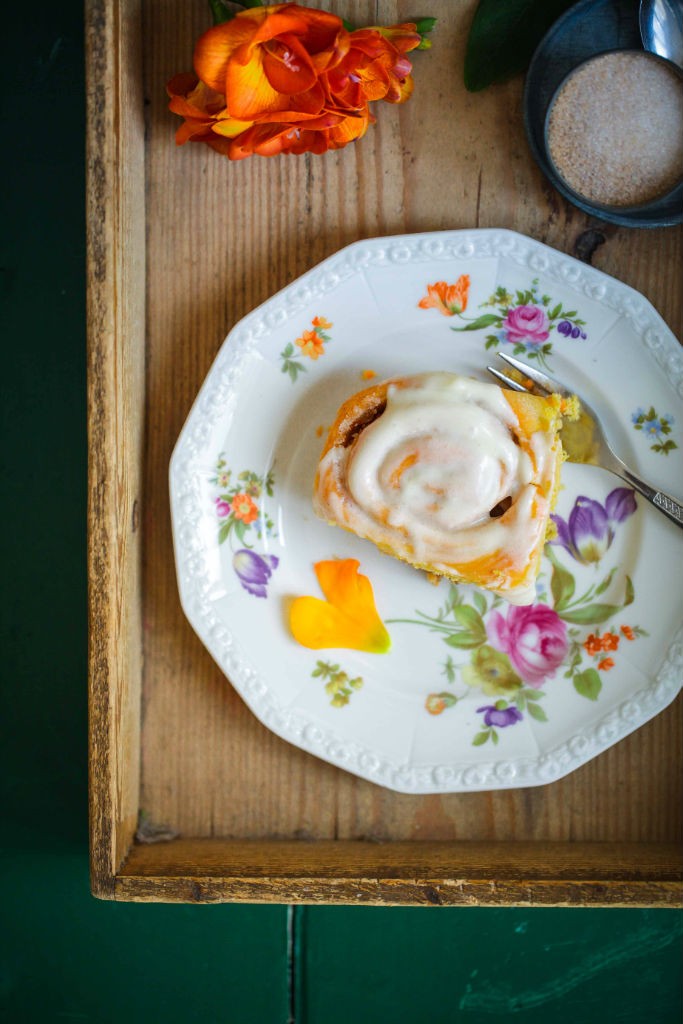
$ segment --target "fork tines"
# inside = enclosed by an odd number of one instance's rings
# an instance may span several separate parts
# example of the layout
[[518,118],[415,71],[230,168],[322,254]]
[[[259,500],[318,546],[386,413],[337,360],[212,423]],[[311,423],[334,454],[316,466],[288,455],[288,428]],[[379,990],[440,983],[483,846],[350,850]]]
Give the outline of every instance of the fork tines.
[[570,394],[567,388],[562,385],[558,381],[534,367],[529,366],[516,358],[503,352],[498,352],[499,357],[519,372],[525,376],[540,390],[548,394],[556,393],[565,396]]

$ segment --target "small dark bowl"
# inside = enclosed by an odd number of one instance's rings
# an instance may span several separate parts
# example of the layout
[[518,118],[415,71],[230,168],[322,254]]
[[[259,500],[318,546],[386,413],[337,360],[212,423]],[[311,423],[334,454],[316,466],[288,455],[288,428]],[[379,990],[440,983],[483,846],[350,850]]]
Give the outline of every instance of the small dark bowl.
[[[574,191],[564,180],[550,158],[547,143],[547,125],[550,111],[555,98],[567,79],[577,68],[598,55],[615,50],[629,50],[643,52],[637,17],[638,5],[631,0],[583,0],[568,10],[551,28],[537,48],[527,74],[524,95],[524,113],[527,136],[533,154],[542,171],[560,193],[577,208],[604,221],[630,227],[657,227],[670,226],[683,222],[683,179],[663,195],[637,206],[609,206],[596,203]],[[680,70],[672,63],[650,54],[654,60],[660,60],[681,76]]]
[[[644,202],[632,204],[610,204],[602,203],[580,193],[567,182],[561,170],[554,161],[549,144],[549,127],[556,100],[569,80],[581,70],[607,53],[633,53],[645,56],[645,51],[628,49],[607,51],[593,56],[582,62],[569,73],[557,87],[547,109],[544,127],[544,141],[548,163],[556,180],[562,183],[563,191],[575,205],[595,213],[604,219],[607,214],[614,214],[629,218],[635,217],[656,218],[661,212],[675,209],[677,201],[683,217],[683,168],[677,182],[667,190]],[[671,62],[651,53],[647,53],[647,59],[664,65],[683,82],[683,73]]]

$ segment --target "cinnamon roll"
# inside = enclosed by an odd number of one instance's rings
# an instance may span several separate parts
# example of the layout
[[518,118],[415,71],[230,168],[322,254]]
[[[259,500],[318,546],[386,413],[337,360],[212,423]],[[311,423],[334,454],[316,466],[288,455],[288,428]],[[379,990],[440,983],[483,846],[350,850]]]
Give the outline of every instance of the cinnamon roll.
[[314,507],[318,516],[372,542],[383,551],[431,574],[483,587],[515,604],[532,604],[550,514],[556,498],[563,455],[559,435],[562,401],[558,395],[544,398],[508,390],[452,373],[438,372],[395,378],[370,387],[349,398],[340,408],[321,456],[314,487]]

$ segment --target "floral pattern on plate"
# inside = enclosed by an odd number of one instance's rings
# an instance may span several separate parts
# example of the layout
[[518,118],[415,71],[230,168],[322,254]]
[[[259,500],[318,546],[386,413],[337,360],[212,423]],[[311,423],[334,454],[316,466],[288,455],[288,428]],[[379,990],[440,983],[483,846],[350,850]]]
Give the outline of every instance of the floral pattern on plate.
[[[431,715],[439,715],[475,690],[496,701],[476,709],[483,717],[484,726],[471,741],[476,747],[488,741],[498,742],[497,729],[516,725],[527,715],[542,723],[548,718],[540,703],[547,687],[556,685],[560,670],[579,696],[596,702],[603,687],[601,674],[615,667],[611,654],[616,652],[623,638],[630,642],[648,634],[641,626],[624,623],[621,612],[635,601],[632,580],[615,566],[577,597],[575,575],[561,563],[551,548],[558,543],[580,564],[597,564],[611,545],[617,528],[636,511],[635,496],[629,488],[618,488],[609,493],[604,504],[581,496],[577,499],[566,524],[559,516],[554,517],[564,534],[545,547],[551,567],[550,587],[552,604],[546,598],[528,606],[509,606],[498,597],[474,589],[469,600],[458,586],[451,584],[446,602],[433,616],[416,610],[417,618],[392,621],[421,625],[438,634],[448,646],[462,653],[458,663],[449,655],[441,670],[450,685],[461,679],[461,692],[443,691],[428,694],[424,706]],[[623,598],[617,603],[602,598],[619,576]],[[586,629],[615,622],[602,633]]]
[[666,455],[678,447],[675,441],[669,437],[674,420],[670,413],[659,416],[655,410],[654,406],[650,406],[648,410],[639,408],[632,413],[631,421],[636,431],[640,431],[652,442],[650,446],[652,451]]
[[[229,539],[233,554],[233,568],[242,587],[253,596],[266,597],[268,581],[279,564],[278,556],[257,553],[250,542],[252,531],[256,539],[262,540],[266,537],[276,538],[275,523],[262,507],[264,496],[273,497],[274,477],[272,470],[262,476],[250,470],[246,470],[234,475],[221,453],[216,462],[215,475],[209,480],[219,492],[212,499],[218,527],[217,539],[220,546]],[[243,546],[235,551],[233,540]]]
[[[361,385],[367,366],[381,377],[447,367],[485,379],[485,342],[515,347],[511,338],[495,338],[513,306],[534,305],[548,318],[548,337],[568,384],[581,389],[590,367],[592,401],[611,423],[629,426],[613,436],[620,455],[633,456],[624,440],[649,447],[630,420],[639,403],[682,421],[683,367],[679,344],[646,299],[598,270],[526,237],[497,228],[365,239],[342,250],[286,287],[234,326],[214,362],[176,444],[170,468],[173,533],[180,600],[193,629],[260,721],[290,743],[375,784],[411,794],[466,792],[548,784],[592,759],[665,709],[680,690],[683,661],[679,627],[683,602],[680,574],[660,519],[643,502],[635,515],[611,478],[595,467],[566,464],[554,543],[547,547],[536,601],[525,617],[482,591],[464,586],[437,632],[413,608],[435,618],[440,599],[424,577],[360,540],[317,520],[311,509],[311,486],[322,443],[315,426],[329,423],[343,401]],[[293,596],[310,592],[311,565],[329,557],[358,559],[374,585],[385,620],[411,615],[423,627],[391,625],[392,649],[380,656],[357,650],[311,652],[293,642],[286,612]],[[674,438],[678,446],[656,461],[674,482],[682,478],[683,450],[674,428],[662,441]],[[452,335],[479,315],[492,316],[501,323]],[[333,359],[315,327],[345,341]],[[426,308],[416,308],[430,281],[440,283]],[[513,301],[488,306],[500,282]],[[264,484],[274,465],[277,482],[270,497]],[[283,367],[289,357],[309,372]],[[269,537],[265,514],[278,525]],[[229,452],[214,472],[217,452]],[[360,694],[348,684],[362,678]]]
[[[288,342],[280,355],[282,372],[288,374],[292,383],[296,382],[299,374],[306,371],[306,367],[295,355],[308,358],[313,361],[317,361],[325,352],[325,344],[332,340],[327,331],[333,327],[332,323],[322,316],[315,316],[311,322],[311,328],[304,330],[294,343]],[[295,345],[300,349],[300,353],[296,353]]]
[[[586,340],[585,322],[575,310],[564,309],[561,302],[554,302],[548,293],[539,294],[539,279],[535,278],[527,290],[516,289],[514,295],[503,286],[498,286],[488,300],[480,304],[480,308],[495,310],[467,320],[463,326],[452,326],[453,331],[473,331],[489,329],[484,347],[491,350],[502,344],[510,344],[514,355],[532,359],[545,367],[552,352],[552,341],[548,340],[553,330],[565,338]],[[435,308],[445,316],[456,316],[465,321],[464,313],[467,308],[470,284],[469,275],[461,275],[455,283],[450,285],[443,281],[427,286],[427,295],[418,303],[421,309]]]
[[360,690],[363,685],[363,678],[359,676],[351,678],[346,672],[342,670],[339,664],[334,664],[328,661],[318,660],[315,668],[311,674],[312,678],[320,678],[325,680],[325,692],[330,698],[330,705],[337,708],[345,707],[349,702],[354,692]]

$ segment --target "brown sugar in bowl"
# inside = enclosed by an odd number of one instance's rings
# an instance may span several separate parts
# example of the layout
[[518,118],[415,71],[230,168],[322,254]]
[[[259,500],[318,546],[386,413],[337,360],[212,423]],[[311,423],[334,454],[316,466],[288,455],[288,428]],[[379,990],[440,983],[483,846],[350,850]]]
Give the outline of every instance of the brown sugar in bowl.
[[555,173],[569,191],[597,209],[617,209],[624,212],[649,206],[671,193],[683,179],[683,77],[672,63],[644,51],[616,50],[594,56],[574,69],[558,87],[548,109],[545,128],[547,154]]

